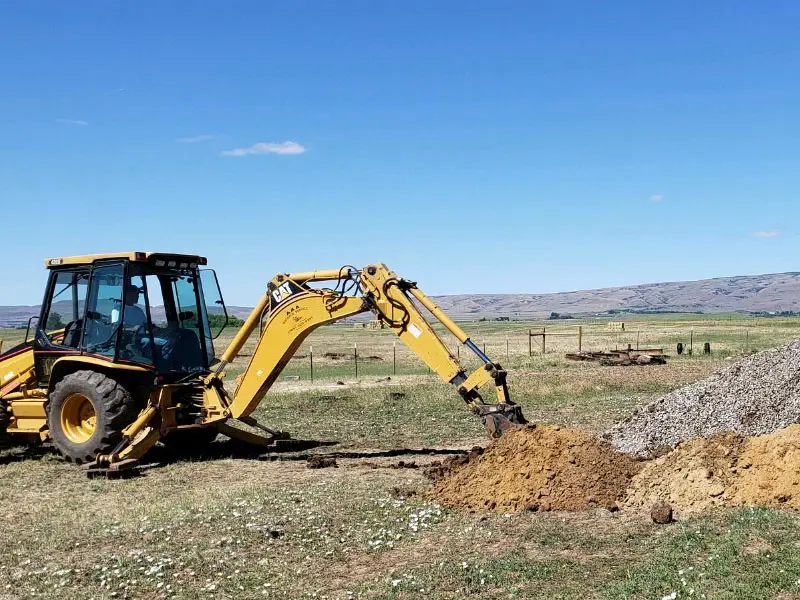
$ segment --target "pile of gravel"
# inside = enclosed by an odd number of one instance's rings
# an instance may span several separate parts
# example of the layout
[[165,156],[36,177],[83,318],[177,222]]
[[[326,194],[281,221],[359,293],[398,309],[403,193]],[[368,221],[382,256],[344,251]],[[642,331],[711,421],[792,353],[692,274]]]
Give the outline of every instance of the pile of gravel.
[[695,437],[706,437],[722,431],[731,430],[744,435],[761,435],[800,422],[800,340],[780,347],[758,353],[704,379],[672,392],[635,411],[628,420],[617,425],[603,436],[620,451],[644,455],[664,447],[673,447],[678,443]]

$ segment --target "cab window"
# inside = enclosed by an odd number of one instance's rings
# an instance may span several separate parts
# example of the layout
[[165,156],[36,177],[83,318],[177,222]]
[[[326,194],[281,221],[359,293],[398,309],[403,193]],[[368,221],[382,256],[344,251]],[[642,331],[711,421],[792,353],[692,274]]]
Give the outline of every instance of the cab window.
[[89,268],[71,270],[63,270],[52,273],[48,299],[46,303],[46,312],[39,321],[41,330],[50,344],[75,348],[79,348],[82,332],[89,278]]
[[120,317],[123,310],[124,294],[124,264],[114,264],[93,267],[84,335],[84,347],[87,352],[115,358],[118,335],[122,328],[122,321]]
[[148,307],[153,324],[150,351],[157,369],[165,373],[183,373],[201,371],[208,367],[208,359],[204,351],[204,330],[202,318],[198,311],[196,274],[191,271],[164,270],[145,273],[144,278]]
[[147,298],[145,276],[138,265],[130,264],[128,278],[124,290],[124,299],[120,314],[112,315],[114,323],[122,318],[123,324],[121,334],[119,358],[126,360],[150,365],[154,363],[153,339],[146,306]]

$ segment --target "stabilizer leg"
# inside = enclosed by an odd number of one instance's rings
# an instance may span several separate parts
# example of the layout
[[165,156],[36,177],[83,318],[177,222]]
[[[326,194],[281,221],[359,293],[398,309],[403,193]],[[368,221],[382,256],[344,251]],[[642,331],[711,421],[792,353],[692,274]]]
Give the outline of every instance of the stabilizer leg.
[[229,424],[232,419],[223,422],[219,422],[214,425],[219,432],[233,439],[254,445],[263,447],[272,446],[278,440],[291,439],[288,433],[279,431],[260,424],[256,420],[251,417],[245,417],[238,421],[253,428],[261,430],[264,434],[252,432],[242,427],[239,427]]
[[158,425],[160,414],[157,407],[151,405],[141,413],[135,421],[123,430],[123,439],[110,455],[97,455],[94,461],[83,466],[88,476],[107,475],[132,469],[137,466],[139,461],[158,441],[161,437],[161,431]]

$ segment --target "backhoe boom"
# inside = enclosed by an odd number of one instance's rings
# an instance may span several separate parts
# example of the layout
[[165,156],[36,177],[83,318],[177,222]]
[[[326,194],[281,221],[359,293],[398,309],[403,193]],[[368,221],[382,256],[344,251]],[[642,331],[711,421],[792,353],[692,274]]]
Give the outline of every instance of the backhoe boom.
[[[453,385],[473,412],[483,419],[490,435],[496,437],[513,423],[522,425],[526,422],[519,407],[509,399],[505,371],[479,350],[462,329],[445,314],[412,282],[399,278],[383,264],[374,264],[359,270],[350,267],[334,270],[278,275],[269,282],[267,293],[261,299],[223,355],[215,373],[206,379],[207,390],[216,392],[220,398],[208,403],[211,407],[207,414],[207,423],[231,418],[245,420],[253,412],[306,337],[317,327],[365,312],[371,311],[435,372],[444,381]],[[481,359],[483,366],[469,374],[439,337],[412,299],[417,300],[461,342]],[[261,330],[252,358],[238,381],[235,393],[231,398],[222,390],[221,379],[227,365],[238,355],[247,340],[257,328]],[[478,388],[493,382],[498,402],[489,404],[483,401]],[[326,281],[335,282],[334,289],[318,289],[308,284]]]

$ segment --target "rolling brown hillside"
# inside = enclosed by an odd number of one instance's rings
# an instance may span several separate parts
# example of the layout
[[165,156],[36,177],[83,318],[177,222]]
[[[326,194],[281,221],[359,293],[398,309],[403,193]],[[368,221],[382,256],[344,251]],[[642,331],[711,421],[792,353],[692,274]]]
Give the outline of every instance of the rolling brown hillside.
[[[800,313],[800,273],[788,273],[729,277],[695,281],[672,282],[545,294],[478,294],[437,296],[438,305],[454,317],[469,318],[501,315],[516,318],[547,317],[552,312],[580,315],[603,313],[612,310],[701,312],[709,313],[766,311],[773,312],[791,311]],[[38,305],[25,306],[0,306],[0,326],[11,326],[23,323],[32,315],[38,314]],[[228,312],[240,317],[246,316],[250,308],[231,306]]]

